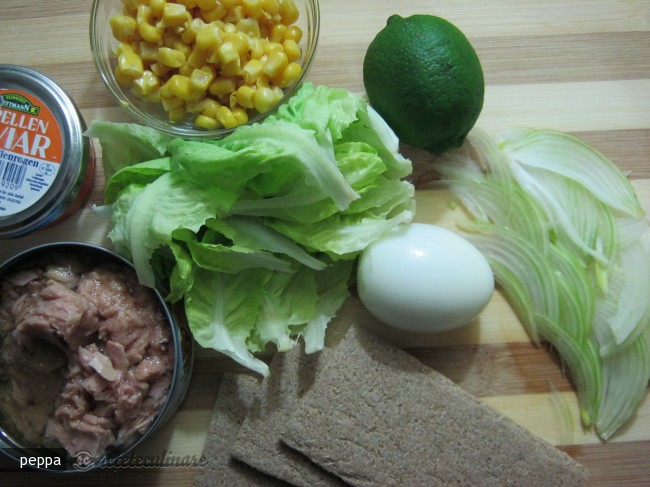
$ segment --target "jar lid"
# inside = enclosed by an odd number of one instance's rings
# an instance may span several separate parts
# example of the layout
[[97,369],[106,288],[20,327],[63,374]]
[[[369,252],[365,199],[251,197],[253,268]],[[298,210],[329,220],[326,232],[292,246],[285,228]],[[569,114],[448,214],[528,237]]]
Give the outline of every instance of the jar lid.
[[54,81],[38,71],[23,66],[0,64],[0,238],[20,236],[51,223],[61,213],[83,170],[90,153],[90,143],[84,136],[85,124],[72,99]]

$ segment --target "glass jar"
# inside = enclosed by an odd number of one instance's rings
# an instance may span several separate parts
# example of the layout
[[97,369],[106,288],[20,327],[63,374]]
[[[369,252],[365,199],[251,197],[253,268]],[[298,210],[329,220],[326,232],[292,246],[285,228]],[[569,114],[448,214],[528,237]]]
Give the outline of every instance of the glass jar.
[[60,222],[86,202],[94,185],[95,169],[95,158],[91,140],[83,135],[86,127],[81,114],[71,98],[52,80],[41,73],[32,69],[15,65],[0,64],[0,238],[10,238],[19,237]]

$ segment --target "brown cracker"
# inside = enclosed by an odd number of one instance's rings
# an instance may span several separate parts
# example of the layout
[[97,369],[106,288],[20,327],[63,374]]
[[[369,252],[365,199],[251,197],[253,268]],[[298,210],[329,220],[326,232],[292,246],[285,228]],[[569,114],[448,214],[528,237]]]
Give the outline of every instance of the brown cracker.
[[320,371],[310,390],[304,395],[297,410],[293,411],[281,436],[282,440],[346,482],[358,487],[421,486],[510,486],[533,487],[581,486],[586,480],[586,470],[565,453],[537,437],[469,394],[440,374],[422,364],[411,355],[386,343],[362,327],[354,326],[336,349],[322,351],[327,365]]
[[310,388],[322,365],[320,353],[305,354],[302,346],[298,345],[288,352],[275,354],[270,366],[270,374],[262,382],[258,393],[240,430],[236,441],[231,450],[231,455],[261,471],[300,487],[338,487],[347,485],[332,474],[324,470],[300,453],[288,447],[280,441],[279,436],[287,420],[292,416],[305,392]]
[[207,464],[198,470],[194,483],[194,487],[214,487],[218,486],[231,487],[281,487],[287,484],[257,471],[246,465],[233,459],[230,455],[230,449],[259,388],[259,380],[249,375],[225,373],[222,378],[217,399],[208,429],[206,442],[203,451]]

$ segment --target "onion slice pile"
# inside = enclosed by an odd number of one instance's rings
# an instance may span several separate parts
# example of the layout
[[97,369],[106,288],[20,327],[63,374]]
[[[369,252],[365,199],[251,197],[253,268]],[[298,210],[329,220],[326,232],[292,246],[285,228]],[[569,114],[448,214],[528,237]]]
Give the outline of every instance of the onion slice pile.
[[494,139],[478,129],[472,131],[465,146],[457,151],[448,153],[436,161],[436,169],[471,218],[458,224],[465,236],[482,251],[492,266],[495,278],[534,342],[547,341],[555,348],[569,370],[577,392],[582,422],[586,426],[593,426],[600,439],[609,439],[634,415],[647,390],[650,372],[650,233],[646,216],[628,179],[616,166],[597,151],[575,137],[558,131],[515,128],[500,133]]

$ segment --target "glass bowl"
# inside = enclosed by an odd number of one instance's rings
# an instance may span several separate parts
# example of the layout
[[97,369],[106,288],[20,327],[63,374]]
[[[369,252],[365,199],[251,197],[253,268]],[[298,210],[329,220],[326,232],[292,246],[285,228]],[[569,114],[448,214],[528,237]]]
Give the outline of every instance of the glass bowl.
[[[150,2],[135,0],[93,0],[90,21],[90,40],[93,58],[97,69],[104,83],[117,102],[140,123],[171,135],[187,138],[220,138],[233,131],[236,127],[225,128],[222,124],[218,127],[202,128],[195,125],[196,107],[179,121],[170,121],[169,113],[164,109],[160,101],[147,101],[137,95],[129,85],[120,84],[116,78],[116,69],[118,62],[115,50],[121,43],[115,37],[109,22],[112,17],[123,12],[124,3],[133,5],[146,4]],[[248,120],[243,125],[259,122],[271,114],[291,97],[305,80],[310,68],[318,42],[320,23],[320,16],[318,0],[292,0],[298,11],[298,18],[294,25],[300,28],[302,36],[298,43],[301,51],[301,57],[296,61],[301,67],[300,75],[288,85],[282,88],[283,94],[273,105],[262,113],[249,108],[247,112]],[[173,0],[177,3],[190,4],[189,14],[196,17],[199,7],[190,7],[199,2],[195,0]],[[162,24],[152,16],[152,24],[163,26],[163,33],[173,28]],[[195,42],[188,43],[187,37],[183,42],[192,48],[197,46]],[[250,54],[240,54],[244,64]],[[281,4],[284,0],[270,0],[270,3]],[[159,41],[157,45],[164,47],[165,41]],[[220,69],[217,65],[216,77],[220,76]],[[227,3],[241,3],[236,0]],[[183,68],[174,68],[176,72]]]
[[[109,468],[124,459],[172,417],[184,399],[193,373],[194,345],[189,328],[181,313],[175,312],[157,291],[136,286],[128,288],[133,295],[122,300],[115,275],[129,283],[134,283],[135,271],[131,263],[117,254],[102,247],[78,242],[52,242],[23,251],[0,265],[0,315],[4,333],[13,326],[12,339],[3,342],[3,368],[3,380],[20,393],[11,395],[13,403],[6,396],[0,408],[0,451],[16,463],[16,468],[66,473],[83,472],[100,468]],[[20,323],[11,321],[4,307],[16,305],[32,291],[45,297],[46,290],[40,291],[44,278],[51,276],[47,289],[76,288],[81,270],[87,273],[85,291],[79,294],[58,293],[56,300],[57,316],[42,322],[33,319],[35,311],[25,316],[19,314]],[[159,310],[161,330],[169,329],[161,338],[148,327],[149,348],[140,363],[131,353],[133,342],[123,341],[123,317],[144,316],[151,304]],[[73,327],[64,328],[57,319],[61,316],[73,316],[70,296],[95,296],[89,301],[98,303],[100,330],[87,329],[83,318]],[[112,407],[124,411],[116,400],[131,400],[141,381],[148,381],[150,386],[141,403],[133,402],[134,424],[120,441],[127,417],[110,412]],[[51,419],[77,411],[85,411],[83,425],[74,430],[67,429],[65,421],[49,430]],[[146,369],[139,369],[148,359],[166,355],[165,375],[142,375]],[[85,446],[96,446],[90,439],[93,434],[102,439],[104,430],[113,431],[115,442],[110,442],[96,454]],[[135,315],[132,308],[116,314],[105,312],[116,302],[131,302],[140,307]],[[27,305],[43,311],[55,309],[46,302],[51,296]],[[84,363],[84,351],[97,354],[88,363]],[[123,350],[126,363],[117,361],[119,348]],[[110,357],[111,367],[101,361],[101,355]],[[56,440],[46,439],[45,430],[52,431]],[[79,398],[70,407],[68,396]],[[20,418],[11,413],[20,407]],[[72,445],[78,449],[74,455],[69,452]],[[118,370],[120,374],[111,376],[107,372]],[[52,413],[45,411],[53,401]],[[59,438],[68,445],[65,449]]]

